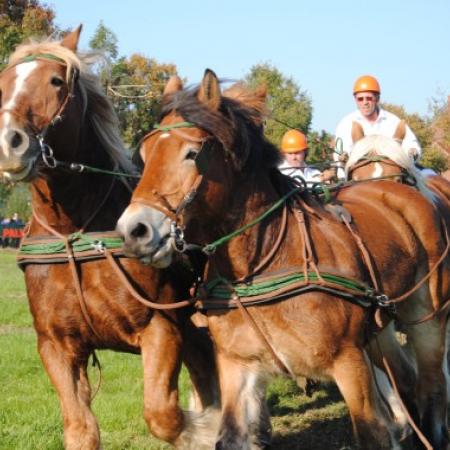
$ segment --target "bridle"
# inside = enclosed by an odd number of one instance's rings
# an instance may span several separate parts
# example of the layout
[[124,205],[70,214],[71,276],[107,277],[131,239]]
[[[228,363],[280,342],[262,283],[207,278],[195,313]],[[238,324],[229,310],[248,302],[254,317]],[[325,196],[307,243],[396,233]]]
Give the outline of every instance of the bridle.
[[143,144],[147,139],[159,133],[169,133],[175,135],[188,142],[191,142],[202,145],[196,156],[195,161],[197,167],[198,173],[190,187],[177,206],[172,206],[167,199],[168,194],[163,194],[154,189],[151,192],[155,200],[141,197],[133,197],[131,203],[143,204],[161,212],[171,219],[170,230],[174,250],[178,252],[183,253],[189,249],[194,248],[199,248],[199,246],[187,243],[184,238],[184,231],[183,214],[188,206],[190,205],[196,196],[203,179],[205,170],[206,154],[206,148],[205,143],[211,140],[212,136],[210,135],[200,138],[185,133],[179,128],[193,128],[197,126],[193,123],[185,121],[166,125],[155,124],[152,131],[143,137],[140,142],[139,146]]
[[[58,163],[53,154],[52,148],[44,141],[49,128],[63,120],[63,114],[69,102],[74,96],[74,89],[79,77],[79,69],[73,68],[68,79],[68,89],[66,95],[53,114],[47,117],[44,116],[44,125],[39,128],[33,124],[31,120],[27,117],[19,114],[13,110],[2,108],[0,110],[0,114],[9,113],[21,119],[32,132],[38,143],[41,151],[41,156],[44,163],[47,167],[53,169],[57,167]],[[14,64],[6,68],[3,73],[14,68],[20,64],[37,60],[46,60],[58,63],[63,66],[67,67],[67,63],[61,58],[49,53],[39,53],[32,55],[26,56]],[[40,114],[32,114],[38,116]]]

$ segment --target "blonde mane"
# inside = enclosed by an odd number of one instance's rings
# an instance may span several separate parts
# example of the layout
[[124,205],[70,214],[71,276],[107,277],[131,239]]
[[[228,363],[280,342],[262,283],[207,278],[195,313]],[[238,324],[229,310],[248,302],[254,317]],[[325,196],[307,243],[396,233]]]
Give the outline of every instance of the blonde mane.
[[396,139],[381,135],[370,135],[362,138],[355,143],[345,167],[345,174],[347,179],[351,168],[359,161],[368,155],[373,156],[379,156],[386,157],[408,173],[416,182],[417,189],[427,198],[434,203],[436,196],[426,185],[425,178],[414,164],[414,160],[409,156],[407,152]]
[[87,115],[95,133],[105,150],[118,165],[120,169],[130,173],[134,171],[133,167],[119,133],[119,124],[117,116],[111,103],[103,91],[97,76],[91,72],[91,67],[99,58],[99,53],[76,54],[69,49],[61,45],[61,41],[47,40],[40,42],[35,42],[19,45],[13,54],[11,54],[7,68],[15,65],[28,56],[43,54],[50,54],[64,61],[67,67],[66,78],[68,83],[73,73],[72,69],[76,69],[79,73],[79,85],[83,102],[83,118]]

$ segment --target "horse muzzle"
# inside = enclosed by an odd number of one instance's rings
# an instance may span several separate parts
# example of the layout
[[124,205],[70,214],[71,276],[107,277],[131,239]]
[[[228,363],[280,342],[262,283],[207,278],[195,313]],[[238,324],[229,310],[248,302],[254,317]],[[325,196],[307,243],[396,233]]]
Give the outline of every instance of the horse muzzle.
[[124,238],[124,252],[126,256],[138,258],[144,264],[152,265],[157,268],[164,268],[170,265],[174,251],[173,238],[170,233],[171,229],[170,226],[171,220],[161,212],[150,207],[140,205],[130,204],[119,219],[117,225],[116,230]]
[[32,171],[33,167],[38,155],[38,153],[30,138],[26,132],[18,128],[0,128],[0,174],[5,180],[14,181],[22,181],[26,179]]

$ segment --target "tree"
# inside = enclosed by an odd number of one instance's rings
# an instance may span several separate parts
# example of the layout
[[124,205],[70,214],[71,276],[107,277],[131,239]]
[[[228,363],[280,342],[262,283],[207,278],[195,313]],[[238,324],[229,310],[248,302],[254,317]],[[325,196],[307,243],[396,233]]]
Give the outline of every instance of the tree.
[[118,41],[116,35],[109,29],[101,21],[89,43],[90,48],[101,53],[103,60],[98,62],[96,68],[102,84],[106,90],[111,74],[111,67],[118,55]]
[[169,64],[160,64],[156,60],[137,54],[133,54],[129,58],[121,57],[111,66],[111,74],[108,87],[108,94],[112,100],[115,108],[118,113],[124,141],[131,146],[135,146],[146,133],[150,131],[159,114],[160,101],[166,83],[170,76],[176,74],[176,66]]
[[395,114],[406,122],[417,137],[422,148],[421,164],[438,172],[442,172],[448,168],[448,161],[446,155],[437,146],[434,141],[434,134],[432,126],[432,120],[424,118],[417,114],[408,114],[405,110],[403,106],[399,106],[383,102],[382,107],[387,110]]
[[31,199],[29,190],[27,185],[22,184],[18,184],[12,188],[10,195],[8,197],[4,210],[5,216],[11,217],[14,213],[18,213],[19,217],[27,221],[31,214]]
[[266,85],[268,92],[268,107],[270,115],[265,125],[265,132],[267,136],[275,145],[279,146],[283,134],[290,128],[295,128],[300,130],[305,133],[308,133],[312,118],[312,108],[311,101],[308,95],[290,78],[285,77],[278,69],[268,63],[254,65],[251,69],[245,80],[252,88],[261,85]]
[[27,38],[32,37],[41,37],[49,35],[58,30],[53,22],[55,15],[54,11],[49,6],[43,5],[37,0],[2,0],[0,4],[0,70],[6,65],[8,57],[13,51],[17,45]]
[[101,51],[110,62],[116,59],[118,55],[118,41],[116,35],[109,29],[108,29],[101,20],[95,32],[94,36],[90,39],[89,44],[90,48]]
[[[309,133],[308,138],[308,157],[307,161],[311,164],[317,164],[321,166],[324,161],[333,161],[333,154],[332,156],[333,148],[332,142],[334,137],[323,130],[321,132],[313,131]],[[323,167],[318,167],[321,169]]]

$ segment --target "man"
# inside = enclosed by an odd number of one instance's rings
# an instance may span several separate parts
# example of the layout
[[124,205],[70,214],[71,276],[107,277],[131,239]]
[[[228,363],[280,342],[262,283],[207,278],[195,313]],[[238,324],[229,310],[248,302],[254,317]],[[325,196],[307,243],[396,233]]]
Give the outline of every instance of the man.
[[281,151],[284,156],[284,161],[279,167],[280,171],[286,175],[300,178],[306,182],[307,186],[310,186],[315,183],[319,183],[328,180],[333,174],[325,170],[323,174],[318,170],[308,166],[306,163],[306,159],[308,155],[308,145],[306,136],[298,130],[293,129],[286,132],[283,136],[281,143]]
[[[349,114],[342,119],[338,125],[335,133],[336,139],[336,145],[338,149],[342,147],[344,157],[350,155],[353,145],[351,130],[353,122],[357,122],[362,126],[365,136],[370,135],[381,135],[393,137],[400,120],[397,116],[383,109],[379,105],[381,91],[378,81],[373,77],[369,75],[365,75],[358,78],[354,84],[353,91],[353,95],[357,106],[357,110]],[[407,125],[405,136],[402,142],[402,147],[407,151],[409,155],[415,159],[419,158],[421,154],[421,148],[416,136]],[[335,154],[335,160],[339,160],[339,155]]]

